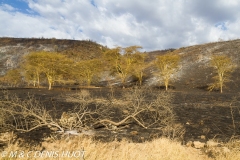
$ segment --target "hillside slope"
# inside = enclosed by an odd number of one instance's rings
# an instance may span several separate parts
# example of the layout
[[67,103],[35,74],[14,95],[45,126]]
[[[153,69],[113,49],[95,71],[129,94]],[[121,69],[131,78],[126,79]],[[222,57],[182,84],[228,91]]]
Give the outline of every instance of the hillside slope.
[[16,68],[20,61],[22,56],[31,52],[44,50],[45,51],[52,51],[61,53],[66,55],[69,57],[77,59],[88,59],[100,57],[102,50],[107,49],[107,48],[95,42],[89,41],[66,40],[50,39],[37,39],[31,38],[33,39],[21,38],[0,38],[0,75],[4,75],[8,69],[15,68]]
[[[177,90],[199,90],[206,89],[207,85],[212,82],[213,73],[213,69],[209,67],[209,63],[213,54],[224,54],[230,57],[234,60],[234,63],[239,64],[240,60],[240,40],[234,40],[228,41],[210,43],[180,48],[174,51],[181,56],[181,68],[177,75],[177,79],[170,84]],[[89,41],[66,40],[48,39],[40,39],[8,38],[0,38],[0,75],[4,75],[8,69],[16,68],[21,60],[22,56],[29,53],[33,51],[45,50],[46,51],[55,51],[66,55],[72,58],[81,59],[87,59],[96,58],[100,56],[102,51],[108,49],[105,47],[100,45],[95,42]],[[226,85],[229,87],[223,90],[227,91],[232,91],[236,92],[240,91],[240,74],[237,68],[233,74],[231,81]],[[149,68],[144,83],[146,85],[154,86],[159,85],[158,79],[156,75],[157,70],[153,68]],[[149,63],[155,60],[156,56],[164,54],[170,50],[164,50],[160,51],[156,51],[148,52],[149,56],[148,61]],[[170,49],[171,52],[174,49]]]
[[[238,65],[240,61],[240,40],[232,40],[234,41],[229,41],[210,43],[199,45],[184,47],[174,51],[181,56],[181,68],[177,76],[178,76],[177,80],[173,84],[178,90],[195,89],[206,89],[208,84],[212,82],[212,78],[214,75],[213,68],[210,67],[210,62],[212,55],[226,55],[232,59],[234,63],[238,66],[232,75],[231,80],[227,85],[226,91],[240,91],[239,85],[240,83],[240,78],[239,67]],[[156,51],[149,54],[159,55],[164,53],[159,51]]]

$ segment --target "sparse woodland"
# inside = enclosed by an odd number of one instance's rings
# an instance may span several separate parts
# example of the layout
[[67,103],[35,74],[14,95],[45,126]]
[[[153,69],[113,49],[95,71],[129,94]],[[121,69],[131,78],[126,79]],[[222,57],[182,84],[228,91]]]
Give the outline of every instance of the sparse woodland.
[[[123,88],[127,78],[131,76],[135,76],[138,80],[140,85],[142,84],[143,74],[144,76],[144,70],[147,66],[145,59],[146,55],[137,50],[142,47],[134,46],[124,48],[120,48],[120,47],[103,52],[101,58],[96,58],[84,60],[76,60],[55,52],[47,52],[45,51],[33,52],[25,56],[22,61],[21,65],[21,69],[17,70],[10,70],[6,75],[5,81],[10,85],[14,86],[26,83],[28,86],[32,85],[35,87],[39,87],[43,82],[47,82],[49,90],[51,90],[54,84],[68,84],[79,83],[83,85],[90,86],[93,82],[97,82],[102,76],[101,74],[104,72],[108,72],[109,75],[113,75],[120,78]],[[11,73],[16,72],[16,75]]]
[[[32,52],[24,56],[18,69],[10,69],[5,76],[0,79],[2,83],[9,85],[13,87],[19,86],[38,87],[48,85],[48,89],[51,90],[54,85],[79,84],[83,86],[91,86],[93,83],[96,84],[104,78],[112,76],[116,79],[119,79],[123,88],[127,85],[126,82],[130,77],[130,81],[136,81],[135,85],[142,86],[144,78],[147,69],[152,67],[157,69],[156,75],[159,82],[159,86],[165,86],[165,90],[167,91],[170,85],[174,86],[174,82],[177,78],[176,74],[182,69],[180,68],[181,60],[179,55],[173,51],[165,54],[157,56],[155,62],[147,62],[148,55],[139,51],[140,46],[131,46],[126,48],[118,47],[102,51],[100,57],[87,59],[76,59],[60,53],[43,51]],[[223,92],[223,88],[230,78],[232,73],[236,67],[236,65],[230,57],[222,55],[215,54],[211,59],[208,65],[214,71],[213,83],[208,84],[208,90],[220,90],[221,94]]]

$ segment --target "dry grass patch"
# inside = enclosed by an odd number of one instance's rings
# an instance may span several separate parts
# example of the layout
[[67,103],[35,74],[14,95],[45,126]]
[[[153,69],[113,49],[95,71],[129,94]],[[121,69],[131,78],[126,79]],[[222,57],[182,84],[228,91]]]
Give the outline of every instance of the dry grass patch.
[[[69,137],[63,140],[55,140],[51,142],[43,142],[41,147],[35,148],[36,151],[42,151],[42,153],[47,153],[47,151],[58,151],[59,155],[55,157],[44,156],[40,159],[46,160],[53,159],[74,159],[97,160],[133,160],[131,159],[138,160],[193,160],[191,159],[198,160],[206,160],[210,159],[205,155],[201,154],[201,151],[193,148],[188,148],[183,146],[178,142],[172,141],[166,138],[156,139],[151,142],[139,143],[135,143],[129,142],[125,140],[121,141],[122,142],[114,141],[109,143],[97,142],[94,141],[89,138],[79,137]],[[62,152],[67,152],[73,153],[79,151],[84,151],[84,156],[79,157],[61,157]],[[16,145],[9,145],[5,150],[8,154],[12,151],[21,150],[26,153],[30,151],[30,149],[26,149],[20,148]],[[16,160],[23,159],[18,157],[17,156]],[[30,155],[34,156],[34,152]],[[32,160],[35,157],[31,157]]]
[[225,144],[221,147],[217,147],[213,148],[212,149],[211,151],[214,158],[218,160],[239,160],[240,158],[240,140],[236,139],[232,140]]

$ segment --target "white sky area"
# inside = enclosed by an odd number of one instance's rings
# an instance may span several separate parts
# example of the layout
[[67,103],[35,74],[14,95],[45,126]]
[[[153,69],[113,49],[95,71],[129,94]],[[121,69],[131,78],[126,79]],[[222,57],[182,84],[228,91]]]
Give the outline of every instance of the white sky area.
[[172,48],[177,48],[192,45],[218,41],[219,39],[226,40],[236,39],[240,37],[240,0],[0,0],[0,37],[37,38],[43,37],[48,38],[86,40],[91,40],[111,48],[117,46],[127,47],[133,45],[138,45],[142,46],[144,50],[148,51]]

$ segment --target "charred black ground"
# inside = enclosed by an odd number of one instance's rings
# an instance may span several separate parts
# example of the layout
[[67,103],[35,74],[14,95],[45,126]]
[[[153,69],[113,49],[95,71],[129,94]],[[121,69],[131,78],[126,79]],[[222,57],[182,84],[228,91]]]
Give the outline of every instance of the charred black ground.
[[[172,103],[176,117],[176,123],[181,124],[186,132],[180,137],[175,137],[184,142],[191,140],[195,140],[206,141],[210,139],[216,139],[224,142],[240,135],[240,121],[239,102],[240,98],[237,93],[227,93],[209,92],[197,89],[194,91],[180,91],[172,90],[168,91],[174,95],[174,99]],[[82,89],[76,88],[68,89],[64,88],[60,88],[49,91],[49,90],[42,88],[39,89],[13,88],[8,90],[10,94],[15,94],[20,98],[24,99],[33,94],[35,98],[43,103],[48,110],[53,110],[56,117],[61,117],[62,112],[70,110],[73,108],[73,103],[66,102],[62,97],[67,94],[79,92]],[[131,123],[128,127],[120,131],[113,132],[103,127],[99,127],[95,128],[96,134],[93,138],[99,140],[108,142],[109,141],[127,139],[134,142],[142,142],[151,140],[162,136],[162,131],[151,129],[145,129],[135,123]],[[54,133],[46,128],[41,128],[31,132],[22,134],[18,133],[19,137],[23,137],[26,141],[26,142],[37,143],[44,138]],[[107,88],[92,88],[88,89],[84,88],[84,90],[89,90],[94,97],[105,97],[112,93],[111,89]],[[114,95],[118,97],[129,89],[114,88]],[[159,89],[153,88],[148,88],[153,92],[159,93]],[[233,120],[236,128],[233,127]],[[161,92],[165,92],[163,89]]]

